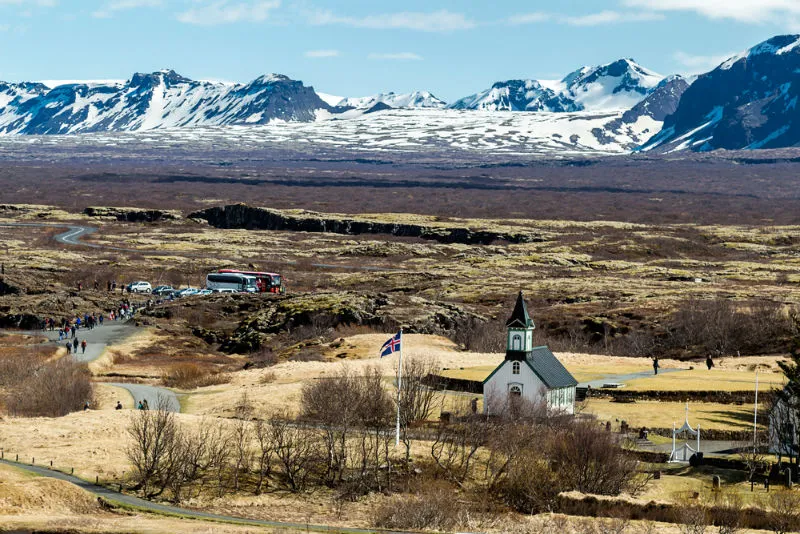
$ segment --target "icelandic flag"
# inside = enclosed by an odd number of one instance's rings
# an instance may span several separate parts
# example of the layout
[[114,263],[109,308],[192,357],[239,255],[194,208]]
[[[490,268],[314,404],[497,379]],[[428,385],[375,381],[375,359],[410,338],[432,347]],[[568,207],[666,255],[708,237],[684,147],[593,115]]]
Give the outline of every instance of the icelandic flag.
[[402,332],[399,332],[391,338],[381,347],[380,352],[380,356],[381,358],[392,355],[392,354],[401,350],[401,342]]

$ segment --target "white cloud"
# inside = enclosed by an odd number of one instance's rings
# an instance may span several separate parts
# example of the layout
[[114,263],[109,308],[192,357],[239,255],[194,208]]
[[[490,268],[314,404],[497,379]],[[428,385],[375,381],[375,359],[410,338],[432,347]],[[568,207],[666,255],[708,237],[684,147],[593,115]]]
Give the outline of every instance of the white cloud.
[[305,52],[304,56],[308,58],[325,58],[338,57],[341,53],[337,50],[311,50]]
[[646,12],[632,13],[607,10],[584,15],[570,16],[562,14],[538,12],[520,14],[509,17],[506,22],[511,25],[519,25],[530,24],[553,21],[563,24],[574,26],[595,26],[613,24],[660,20],[664,18],[662,14],[654,12]]
[[800,1],[796,0],[623,0],[623,4],[630,7],[646,8],[655,11],[692,11],[712,19],[731,19],[747,23],[761,23],[772,22],[785,24],[795,22],[800,15]]
[[606,10],[600,12],[579,16],[568,16],[560,17],[559,20],[566,24],[576,26],[593,26],[609,24],[661,20],[665,17],[657,13],[624,13]]
[[209,26],[214,25],[241,22],[262,22],[268,19],[272,11],[281,6],[280,0],[264,0],[239,2],[228,0],[204,0],[197,2],[196,6],[178,14],[177,19],[181,22],[188,24]]
[[163,0],[111,0],[105,4],[98,10],[93,12],[92,16],[96,18],[110,18],[116,13],[120,11],[130,10],[140,8],[148,8],[159,7],[163,5]]
[[735,54],[731,53],[716,55],[692,55],[679,51],[673,54],[673,59],[686,68],[686,73],[691,74],[706,72],[715,68]]
[[405,29],[429,32],[445,32],[471,29],[476,27],[476,23],[461,13],[456,13],[446,10],[441,10],[433,12],[403,12],[369,15],[360,17],[340,16],[329,10],[307,12],[308,22],[313,25],[341,25],[360,28],[377,29]]
[[541,12],[534,12],[530,13],[523,13],[514,15],[508,18],[507,22],[512,25],[519,25],[539,23],[548,21],[552,18],[552,14]]
[[29,7],[53,7],[58,4],[58,0],[0,0],[0,6],[5,5],[9,5]]
[[406,61],[421,61],[425,58],[417,54],[409,52],[403,52],[401,53],[372,53],[368,55],[368,59],[373,60],[383,60]]

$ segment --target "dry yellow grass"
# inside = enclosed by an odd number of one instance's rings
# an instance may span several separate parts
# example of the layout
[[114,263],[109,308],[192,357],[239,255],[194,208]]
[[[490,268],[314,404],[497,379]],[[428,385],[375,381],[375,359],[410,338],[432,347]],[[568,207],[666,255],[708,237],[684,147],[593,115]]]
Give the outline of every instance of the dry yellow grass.
[[[645,390],[668,391],[755,391],[755,372],[743,370],[730,370],[715,368],[709,371],[704,367],[673,373],[661,374],[657,376],[633,380],[625,382],[625,389],[637,391]],[[761,372],[759,376],[759,389],[763,391],[774,388],[782,387],[784,380],[782,373],[769,372]]]
[[125,389],[101,383],[95,383],[95,408],[98,410],[114,410],[118,401],[120,401],[125,409],[134,409],[134,400],[132,395]]
[[[586,403],[585,413],[595,414],[600,421],[610,421],[614,424],[623,420],[633,427],[643,427],[672,428],[673,421],[680,427],[685,419],[686,402],[638,401],[634,403],[619,403],[606,399],[591,398]],[[744,405],[689,402],[689,421],[692,426],[701,425],[701,429],[736,430],[752,429],[753,405]]]
[[[298,407],[303,383],[330,375],[346,366],[356,371],[372,366],[378,366],[387,378],[387,387],[390,387],[391,379],[396,373],[397,356],[382,359],[378,358],[378,350],[389,336],[382,334],[366,334],[346,338],[345,343],[357,359],[344,361],[304,362],[285,362],[269,368],[241,371],[232,375],[232,381],[228,384],[201,388],[183,399],[184,412],[193,414],[225,416],[232,415],[236,403],[245,392],[260,414],[286,409],[294,413]],[[502,361],[503,355],[461,352],[450,340],[439,336],[419,335],[404,335],[404,358],[422,358],[434,360],[442,367],[461,367],[475,364],[494,367]],[[262,382],[262,377],[273,372],[276,380],[266,383]]]

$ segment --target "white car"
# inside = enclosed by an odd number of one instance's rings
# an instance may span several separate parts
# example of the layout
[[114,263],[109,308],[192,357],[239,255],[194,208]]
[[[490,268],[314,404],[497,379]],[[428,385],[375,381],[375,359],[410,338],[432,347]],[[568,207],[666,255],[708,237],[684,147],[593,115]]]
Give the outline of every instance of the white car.
[[178,291],[177,295],[179,296],[177,297],[182,297],[193,296],[199,294],[200,290],[196,288],[189,287]]
[[127,288],[128,292],[133,293],[152,293],[152,287],[149,282],[141,281],[137,281],[139,282],[134,282],[128,285]]

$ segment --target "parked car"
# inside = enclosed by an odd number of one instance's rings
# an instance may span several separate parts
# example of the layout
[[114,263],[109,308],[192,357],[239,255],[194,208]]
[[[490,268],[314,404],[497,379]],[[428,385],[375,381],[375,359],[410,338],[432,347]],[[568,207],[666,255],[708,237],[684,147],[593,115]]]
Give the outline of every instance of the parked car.
[[203,296],[213,294],[214,292],[213,290],[209,289],[201,289],[198,294]]
[[196,288],[189,287],[178,291],[177,296],[180,297],[184,297],[196,295],[200,292],[200,290]]
[[226,288],[227,289],[217,289],[211,290],[215,293],[221,293],[230,294],[236,293],[240,292],[234,289],[230,289]]
[[160,285],[153,289],[152,292],[155,295],[165,295],[173,291],[175,289],[168,285]]
[[142,281],[138,281],[132,283],[127,286],[127,291],[130,293],[152,293],[152,287],[149,282]]

